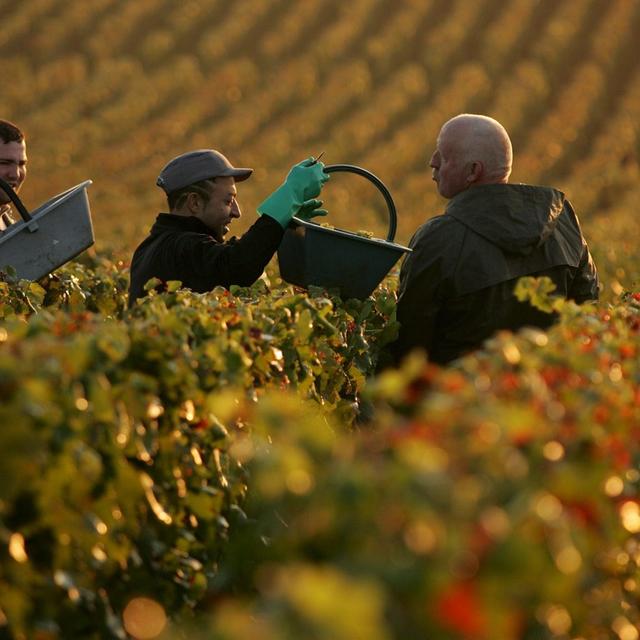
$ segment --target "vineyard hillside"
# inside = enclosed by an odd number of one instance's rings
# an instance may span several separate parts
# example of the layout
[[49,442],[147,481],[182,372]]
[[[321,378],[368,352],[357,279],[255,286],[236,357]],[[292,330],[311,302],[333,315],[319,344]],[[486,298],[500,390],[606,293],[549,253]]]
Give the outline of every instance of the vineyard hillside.
[[[6,73],[0,100],[0,118],[14,121],[26,132],[30,174],[20,193],[29,209],[87,179],[97,245],[37,281],[20,279],[9,265],[0,274],[0,640],[282,640],[304,638],[323,640],[640,640],[640,220],[635,211],[640,192],[640,0],[0,0],[0,53]],[[599,272],[601,298],[581,305],[555,296],[549,278],[522,277],[514,287],[518,299],[556,317],[550,328],[498,332],[474,351],[442,368],[414,351],[397,368],[381,366],[397,330],[397,264],[367,299],[341,298],[335,289],[284,283],[275,258],[253,284],[194,293],[175,281],[150,280],[144,297],[128,307],[130,254],[165,204],[155,178],[168,159],[191,149],[217,147],[237,166],[254,167],[252,178],[237,185],[244,216],[231,227],[239,235],[254,221],[257,203],[279,185],[292,163],[322,153],[326,164],[354,164],[372,171],[389,187],[398,208],[397,240],[406,244],[417,227],[445,206],[431,179],[429,161],[441,124],[460,112],[488,113],[506,125],[515,146],[514,182],[555,185],[575,206]],[[388,217],[383,197],[363,176],[334,171],[322,193],[330,226],[386,237]]]
[[[111,242],[128,252],[164,204],[154,180],[166,160],[190,148],[219,147],[238,165],[255,167],[254,177],[239,191],[245,215],[237,230],[247,227],[261,198],[277,185],[292,162],[324,150],[326,163],[354,163],[373,171],[388,185],[399,207],[399,240],[406,242],[418,223],[442,210],[427,165],[439,127],[449,117],[463,111],[487,113],[505,123],[516,147],[513,180],[556,185],[570,195],[589,231],[593,220],[614,217],[634,204],[639,183],[637,124],[640,120],[640,3],[633,0],[374,0],[236,1],[230,4],[219,0],[96,0],[89,3],[63,0],[0,0],[3,22],[0,53],[11,78],[2,89],[1,115],[22,125],[29,136],[30,174],[22,195],[31,206],[86,178],[94,180],[91,195],[99,242]],[[342,174],[325,193],[334,224],[343,228],[366,229],[384,235],[386,211],[377,193],[357,177]]]

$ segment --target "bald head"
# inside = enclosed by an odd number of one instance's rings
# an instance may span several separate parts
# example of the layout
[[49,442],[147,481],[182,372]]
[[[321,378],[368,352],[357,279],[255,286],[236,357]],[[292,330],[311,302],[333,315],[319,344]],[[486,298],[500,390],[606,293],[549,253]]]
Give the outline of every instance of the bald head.
[[433,178],[437,182],[439,192],[445,197],[449,198],[470,187],[488,184],[507,183],[511,172],[512,162],[512,146],[508,134],[502,125],[491,117],[472,114],[461,114],[446,122],[442,128],[438,137],[437,148],[432,157],[430,165],[433,169]]

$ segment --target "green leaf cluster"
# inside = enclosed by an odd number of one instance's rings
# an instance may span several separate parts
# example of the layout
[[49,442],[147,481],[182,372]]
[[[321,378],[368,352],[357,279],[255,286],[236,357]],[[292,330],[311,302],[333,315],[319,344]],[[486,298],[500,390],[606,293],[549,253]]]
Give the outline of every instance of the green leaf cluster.
[[251,484],[245,509],[250,520],[236,529],[223,558],[217,589],[225,602],[193,627],[175,632],[174,638],[241,640],[260,630],[261,638],[432,638],[440,640],[467,638],[516,640],[631,637],[639,623],[640,533],[640,363],[640,306],[637,294],[625,296],[618,305],[600,309],[570,307],[561,309],[559,323],[547,333],[536,330],[498,334],[483,350],[443,370],[417,357],[409,358],[399,370],[385,372],[366,387],[373,417],[365,430],[346,432],[287,396],[269,394],[251,410],[251,444],[238,444]]
[[3,453],[0,468],[0,608],[16,638],[48,628],[55,638],[121,637],[124,631],[121,615],[129,601],[139,593],[156,600],[171,617],[192,609],[206,594],[219,572],[218,563],[233,524],[244,519],[243,507],[248,478],[241,462],[229,456],[230,433],[248,431],[244,420],[233,412],[241,402],[256,403],[268,389],[290,389],[328,412],[340,413],[347,425],[354,420],[364,381],[375,363],[376,336],[387,322],[374,300],[344,302],[320,290],[307,294],[285,286],[269,292],[261,281],[255,287],[197,295],[172,285],[162,294],[153,293],[130,311],[126,307],[126,271],[104,257],[68,266],[37,284],[8,279],[0,284],[0,307],[5,311],[0,333],[0,449]]
[[631,291],[609,306],[556,304],[545,281],[522,281],[519,294],[558,314],[553,329],[498,333],[479,351],[443,370],[413,355],[399,369],[371,377],[379,349],[395,334],[395,295],[386,285],[365,301],[343,300],[317,288],[307,292],[261,281],[252,287],[192,294],[174,283],[126,309],[126,271],[107,257],[69,266],[41,284],[4,281],[0,301],[7,311],[0,327],[0,608],[12,638],[137,638],[126,612],[142,597],[153,600],[170,620],[161,638],[323,638],[503,638],[507,640],[620,637],[639,624],[640,440],[640,301]]

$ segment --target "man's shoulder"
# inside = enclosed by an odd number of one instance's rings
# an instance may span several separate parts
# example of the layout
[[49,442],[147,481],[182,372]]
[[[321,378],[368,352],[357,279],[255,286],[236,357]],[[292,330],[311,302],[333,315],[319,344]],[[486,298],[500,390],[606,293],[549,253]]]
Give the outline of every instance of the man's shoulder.
[[436,266],[442,276],[454,268],[459,256],[465,233],[464,226],[451,216],[443,214],[429,220],[419,227],[409,243],[412,252],[408,254],[403,265],[403,272],[405,277],[410,273],[419,274]]
[[410,242],[412,248],[419,244],[438,244],[444,239],[450,239],[458,233],[464,231],[463,227],[453,216],[442,214],[430,219],[421,225],[414,234]]
[[134,252],[133,260],[136,261],[145,256],[145,260],[170,259],[174,256],[179,258],[184,253],[190,253],[200,244],[217,244],[211,236],[199,230],[183,228],[169,224],[164,224],[160,221],[156,220],[147,237],[143,239]]

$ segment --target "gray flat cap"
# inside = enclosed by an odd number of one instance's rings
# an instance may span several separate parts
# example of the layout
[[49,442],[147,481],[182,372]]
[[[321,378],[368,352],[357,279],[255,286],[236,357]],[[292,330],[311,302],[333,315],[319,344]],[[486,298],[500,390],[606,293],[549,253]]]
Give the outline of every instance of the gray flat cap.
[[214,149],[201,149],[182,154],[174,158],[165,165],[157,179],[156,184],[164,190],[167,194],[200,181],[217,177],[234,177],[236,181],[243,181],[250,177],[253,169],[249,168],[235,168],[224,155]]

